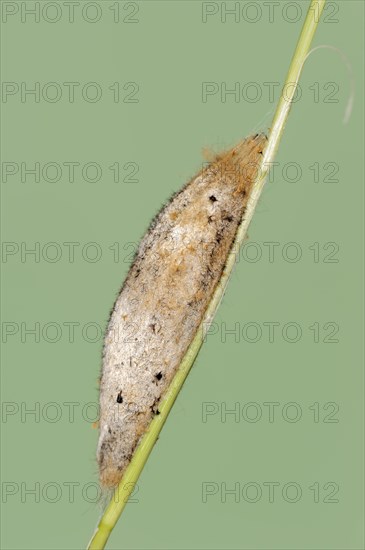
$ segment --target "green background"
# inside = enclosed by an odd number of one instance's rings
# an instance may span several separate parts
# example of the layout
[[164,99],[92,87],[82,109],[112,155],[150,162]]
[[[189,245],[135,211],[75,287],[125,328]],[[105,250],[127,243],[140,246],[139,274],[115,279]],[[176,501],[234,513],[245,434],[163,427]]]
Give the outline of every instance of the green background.
[[[83,339],[82,328],[96,322],[104,331],[109,311],[128,269],[132,250],[161,204],[201,168],[203,146],[217,150],[230,146],[249,134],[268,129],[278,94],[271,101],[266,83],[283,81],[309,2],[280,2],[270,22],[268,7],[261,3],[262,17],[253,23],[258,3],[242,2],[239,21],[230,16],[222,23],[220,11],[203,23],[201,1],[140,1],[135,23],[123,22],[134,9],[133,3],[120,2],[120,23],[113,22],[112,1],[97,2],[103,17],[93,24],[81,19],[82,0],[72,24],[61,1],[62,19],[52,24],[45,19],[55,17],[54,7],[37,24],[30,15],[23,23],[19,12],[2,23],[2,82],[59,83],[64,93],[57,103],[12,95],[2,102],[3,128],[2,161],[18,163],[98,163],[104,172],[99,181],[87,182],[78,169],[72,184],[64,167],[61,179],[54,183],[16,174],[2,181],[2,241],[21,247],[57,243],[62,252],[58,262],[48,260],[56,250],[49,248],[37,263],[32,256],[3,255],[2,322],[18,330],[2,346],[2,524],[2,549],[84,549],[96,525],[101,505],[93,503],[97,479],[95,413],[102,341],[91,327]],[[277,158],[278,165],[272,183],[268,183],[249,231],[250,249],[245,247],[215,321],[216,333],[209,336],[189,376],[138,483],[138,492],[127,506],[107,546],[116,549],[363,549],[363,378],[362,374],[363,302],[363,39],[364,5],[362,1],[330,2],[313,45],[328,44],[340,49],[351,64],[356,86],[354,107],[348,125],[342,123],[352,81],[340,55],[330,50],[318,50],[308,61],[301,81],[302,97],[293,107]],[[202,102],[202,82],[226,82],[229,89],[238,81],[244,94],[237,103],[231,95],[223,103],[219,93]],[[79,90],[87,82],[98,82],[103,92],[99,102],[84,101]],[[303,492],[297,503],[286,502],[282,489],[289,482],[298,484]],[[96,241],[103,255],[96,263],[82,257],[82,246]],[[303,334],[295,344],[285,340],[282,328],[289,322],[298,324]],[[303,172],[297,183],[288,181],[286,163],[297,163]],[[133,104],[122,101],[131,89],[122,90],[127,81],[140,85]],[[79,82],[74,103],[69,103],[63,82]],[[295,263],[284,255],[294,253],[287,243],[296,242],[303,256]],[[40,322],[41,338],[23,334],[21,323],[30,328]],[[203,502],[202,485],[210,481],[218,492]],[[242,489],[244,495],[223,497],[222,484]],[[222,408],[236,405],[243,415],[221,417]],[[122,181],[131,171],[128,162],[138,163],[137,181]],[[213,402],[217,413],[202,421],[202,407]],[[64,242],[80,242],[71,263]],[[108,86],[120,82],[121,101],[116,103]],[[109,166],[120,162],[121,182],[115,183]],[[267,322],[279,322],[273,342],[269,342]],[[279,482],[273,502],[269,502],[267,482]],[[285,404],[294,402],[302,414],[296,423],[287,420],[296,411]],[[277,402],[274,421],[269,423],[267,402]],[[72,343],[64,323],[78,323]],[[337,164],[337,182],[324,179],[332,172],[329,162]],[[253,481],[263,490],[257,502],[248,502],[254,495]],[[276,242],[274,261],[269,261],[267,242]],[[119,243],[120,261],[113,261],[112,243]],[[66,403],[76,403],[74,419],[71,423]],[[246,420],[256,414],[251,402],[263,415],[256,423]],[[47,322],[62,328],[57,342],[50,343],[56,332]],[[263,333],[253,343],[255,325],[246,325],[256,322]],[[246,93],[263,92],[256,102],[248,100]],[[335,486],[339,486],[334,502],[325,502]],[[319,403],[319,422],[314,421],[313,403]],[[327,342],[334,326],[339,326],[334,342]],[[39,418],[23,412],[39,406]],[[314,182],[313,164],[320,166],[318,182]],[[69,499],[69,483],[75,483],[74,499]],[[319,502],[315,502],[313,485],[320,487]],[[314,341],[314,323],[319,323],[318,343]],[[238,322],[239,333],[224,336]],[[328,420],[332,401],[339,409]],[[39,486],[39,498],[26,492]]]

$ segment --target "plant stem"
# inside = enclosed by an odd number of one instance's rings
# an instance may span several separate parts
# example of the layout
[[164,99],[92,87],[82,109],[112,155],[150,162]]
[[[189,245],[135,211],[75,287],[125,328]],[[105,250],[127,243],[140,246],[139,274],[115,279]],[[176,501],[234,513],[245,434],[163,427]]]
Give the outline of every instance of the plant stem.
[[217,310],[226,288],[231,273],[236,261],[236,254],[242,244],[263,188],[268,171],[277,151],[284,129],[300,76],[304,64],[326,0],[311,0],[307,15],[287,74],[283,91],[276,110],[259,171],[251,192],[244,219],[240,224],[232,250],[227,260],[226,267],[195,337],[181,363],[180,367],[159,406],[160,414],[155,416],[151,422],[147,432],[143,436],[125,472],[123,477],[103,515],[93,536],[88,546],[88,550],[102,550],[119,518],[155,443],[177,396],[191,368],[203,342],[207,331]]

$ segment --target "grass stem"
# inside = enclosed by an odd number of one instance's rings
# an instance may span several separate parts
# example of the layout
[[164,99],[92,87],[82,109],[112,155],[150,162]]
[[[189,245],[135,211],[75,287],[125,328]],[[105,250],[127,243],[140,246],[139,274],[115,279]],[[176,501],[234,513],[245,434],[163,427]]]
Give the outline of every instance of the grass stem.
[[324,7],[326,0],[311,0],[309,8],[289,69],[268,137],[268,142],[263,155],[260,169],[256,178],[246,211],[244,220],[240,224],[232,251],[229,255],[224,273],[217,287],[207,310],[204,320],[200,326],[172,382],[159,405],[160,414],[154,417],[147,431],[141,440],[123,477],[103,515],[93,536],[88,546],[88,550],[103,550],[105,545],[123,510],[165,422],[175,400],[191,368],[203,342],[210,323],[211,323],[225,291],[229,278],[236,261],[236,254],[242,244],[263,188],[265,180],[278,148],[285,126],[303,66]]

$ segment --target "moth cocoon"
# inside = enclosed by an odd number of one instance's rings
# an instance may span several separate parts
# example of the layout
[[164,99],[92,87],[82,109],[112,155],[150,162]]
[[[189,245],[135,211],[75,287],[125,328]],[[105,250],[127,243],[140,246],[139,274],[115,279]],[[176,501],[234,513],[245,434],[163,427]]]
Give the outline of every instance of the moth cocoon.
[[242,220],[267,139],[265,135],[261,134],[246,139],[230,150],[215,157],[213,161],[171,198],[154,219],[139,246],[136,256],[113,308],[104,340],[103,361],[100,383],[100,432],[97,453],[101,485],[105,487],[112,487],[118,484],[141,438],[146,431],[154,415],[158,414],[158,405],[176,372],[203,319],[209,303],[222,274],[239,225]]

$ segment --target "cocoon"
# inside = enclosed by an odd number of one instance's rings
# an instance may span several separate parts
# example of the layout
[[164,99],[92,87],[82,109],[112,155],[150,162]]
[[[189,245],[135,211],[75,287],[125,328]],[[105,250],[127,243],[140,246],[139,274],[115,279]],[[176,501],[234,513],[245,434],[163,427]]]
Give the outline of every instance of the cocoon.
[[203,318],[214,291],[221,277],[239,225],[244,216],[252,185],[256,176],[262,152],[268,138],[261,134],[245,139],[232,149],[215,157],[213,161],[171,198],[154,219],[141,241],[135,258],[113,308],[104,340],[103,361],[100,383],[100,432],[97,453],[101,486],[112,487],[118,484],[131,459],[140,439],[147,429],[154,415],[159,414],[158,405],[176,372]]

